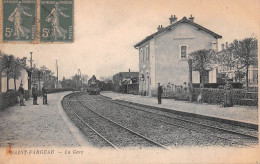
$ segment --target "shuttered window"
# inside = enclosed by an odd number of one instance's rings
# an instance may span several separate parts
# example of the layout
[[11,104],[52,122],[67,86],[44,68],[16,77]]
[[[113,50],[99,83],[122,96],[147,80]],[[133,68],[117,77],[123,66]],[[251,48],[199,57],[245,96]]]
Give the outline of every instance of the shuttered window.
[[141,47],[140,52],[140,59],[142,62],[143,56],[143,52]]
[[181,58],[186,58],[187,56],[187,46],[181,46]]
[[146,59],[148,62],[149,58],[149,50],[147,45],[146,50]]
[[146,49],[144,47],[143,52],[143,59],[141,60],[145,61]]

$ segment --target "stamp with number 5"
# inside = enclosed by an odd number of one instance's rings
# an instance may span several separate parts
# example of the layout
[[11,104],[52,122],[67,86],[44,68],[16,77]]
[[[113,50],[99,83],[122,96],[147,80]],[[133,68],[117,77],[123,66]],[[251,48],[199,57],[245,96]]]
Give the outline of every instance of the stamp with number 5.
[[40,42],[73,42],[74,38],[73,28],[73,0],[64,0],[56,1],[44,0],[40,0]]
[[27,0],[26,2],[21,0],[14,1],[12,0],[4,0],[2,1],[3,9],[3,34],[2,41],[5,42],[31,42],[35,41],[37,37],[36,30],[37,30],[36,23],[36,6],[37,0]]

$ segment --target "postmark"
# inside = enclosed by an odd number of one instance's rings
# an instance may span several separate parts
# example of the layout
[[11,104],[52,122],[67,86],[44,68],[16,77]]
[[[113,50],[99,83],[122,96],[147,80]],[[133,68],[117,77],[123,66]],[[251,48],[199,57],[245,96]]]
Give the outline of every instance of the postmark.
[[73,0],[40,0],[40,31],[39,35],[40,41],[41,43],[46,42],[73,42],[74,40],[73,11],[74,4]]
[[37,25],[36,21],[37,13],[37,0],[3,0],[2,3],[2,19],[3,23],[2,30],[2,41],[5,42],[32,42],[36,40],[37,38]]

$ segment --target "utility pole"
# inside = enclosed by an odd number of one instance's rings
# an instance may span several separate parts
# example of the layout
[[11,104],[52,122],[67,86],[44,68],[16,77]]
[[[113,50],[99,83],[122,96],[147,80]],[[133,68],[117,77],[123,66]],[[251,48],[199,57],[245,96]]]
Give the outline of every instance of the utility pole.
[[[32,64],[34,60],[32,60],[32,56],[33,52],[30,52],[31,55],[30,60],[28,60],[30,63],[30,71],[31,71],[28,78],[30,78],[27,80],[29,80],[28,84],[29,83],[28,87],[28,91],[29,89],[31,92],[32,80]],[[30,96],[31,94],[31,93],[30,91]]]
[[58,85],[58,61],[56,59],[56,64],[57,76],[57,87]]
[[78,69],[79,82],[79,86],[83,85],[82,84],[81,71],[82,70]]
[[30,63],[30,67],[32,70],[32,62],[35,60],[32,60],[32,56],[33,52],[30,52],[31,55],[30,60],[28,60]]
[[192,83],[192,60],[190,59],[188,59],[189,71],[189,80],[188,84],[189,94],[189,99],[191,103],[192,101],[192,93],[193,89],[192,86],[193,88]]

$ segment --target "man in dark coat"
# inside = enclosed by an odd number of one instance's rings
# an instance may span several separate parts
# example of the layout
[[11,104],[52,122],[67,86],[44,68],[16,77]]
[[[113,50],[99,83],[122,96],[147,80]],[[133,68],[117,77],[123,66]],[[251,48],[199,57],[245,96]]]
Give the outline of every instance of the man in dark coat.
[[36,84],[33,84],[32,90],[33,100],[33,105],[40,105],[38,104],[37,103],[37,89]]
[[46,90],[45,84],[43,84],[42,91],[43,100],[43,104],[46,104],[47,106],[47,88]]
[[161,104],[161,96],[163,92],[162,85],[161,87],[159,82],[158,85],[157,92],[158,104]]
[[18,89],[20,101],[20,106],[25,106],[24,101],[24,91],[25,93],[23,86],[23,85],[21,82],[19,89]]

